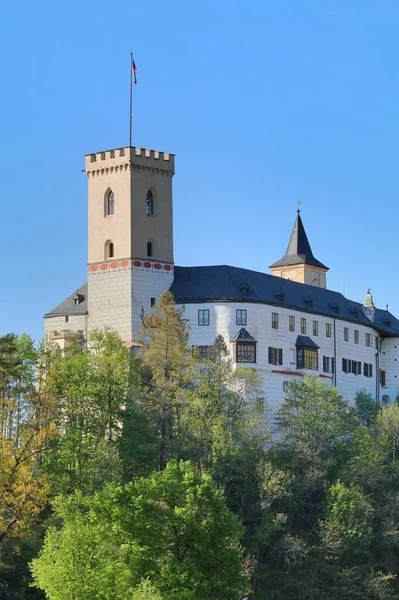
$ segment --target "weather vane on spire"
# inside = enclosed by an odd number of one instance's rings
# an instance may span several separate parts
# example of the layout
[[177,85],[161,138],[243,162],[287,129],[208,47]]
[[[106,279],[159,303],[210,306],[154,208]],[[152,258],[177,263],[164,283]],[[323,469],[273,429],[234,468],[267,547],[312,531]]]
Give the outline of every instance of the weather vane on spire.
[[302,200],[297,200],[297,213],[300,213],[300,205],[302,204]]

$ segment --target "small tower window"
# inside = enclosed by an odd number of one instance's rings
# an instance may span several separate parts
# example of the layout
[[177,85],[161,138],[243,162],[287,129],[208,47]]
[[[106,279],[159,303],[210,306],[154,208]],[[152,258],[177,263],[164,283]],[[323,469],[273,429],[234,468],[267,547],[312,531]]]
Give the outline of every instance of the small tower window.
[[154,214],[154,204],[153,195],[150,189],[147,193],[146,198],[146,215],[149,216],[153,216]]
[[147,257],[152,257],[153,255],[153,245],[151,241],[148,241],[147,244]]
[[107,214],[109,215],[113,215],[115,211],[115,200],[114,195],[112,191],[110,191],[108,195],[107,206]]
[[105,244],[105,253],[104,251],[105,260],[109,259],[114,257],[114,244],[112,241],[108,240]]

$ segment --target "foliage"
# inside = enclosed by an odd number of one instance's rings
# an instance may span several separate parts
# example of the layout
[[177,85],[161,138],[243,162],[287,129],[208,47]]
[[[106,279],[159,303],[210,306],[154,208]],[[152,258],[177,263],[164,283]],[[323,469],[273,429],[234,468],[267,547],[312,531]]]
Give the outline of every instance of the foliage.
[[55,399],[49,371],[54,360],[54,353],[43,345],[39,350],[35,350],[32,340],[26,336],[7,335],[0,338],[0,590],[10,597],[13,593],[9,586],[14,578],[13,569],[20,571],[20,579],[24,578],[26,570],[17,557],[24,545],[28,550],[31,546],[28,540],[33,528],[38,522],[48,502],[49,490],[49,481],[41,471],[40,465],[54,430],[52,423],[55,409]]
[[109,480],[121,481],[122,477],[122,465],[118,450],[118,446],[122,429],[122,417],[128,398],[130,358],[129,350],[125,347],[117,334],[109,330],[91,332],[86,349],[76,351],[76,344],[72,344],[64,355],[59,357],[54,367],[53,372],[59,408],[57,433],[47,460],[47,471],[50,475],[53,489],[57,493],[70,493],[77,489],[88,494],[100,488]]
[[170,462],[163,472],[153,473],[149,478],[141,478],[124,486],[111,485],[87,499],[77,493],[68,500],[56,502],[56,514],[62,521],[62,529],[52,528],[48,530],[42,553],[31,565],[36,585],[45,591],[50,600],[62,600],[72,598],[98,599],[99,589],[104,600],[124,599],[130,596],[140,583],[148,577],[164,600],[175,600],[179,598],[204,600],[216,598],[220,600],[236,600],[238,594],[245,589],[247,582],[242,563],[242,551],[238,543],[243,531],[235,516],[226,508],[222,494],[209,476],[199,474],[187,463]]
[[188,340],[189,331],[187,322],[183,318],[184,308],[176,308],[173,296],[169,291],[164,291],[161,295],[150,316],[143,317],[141,336],[142,349],[139,353],[139,357],[142,362],[142,369],[141,373],[142,383],[141,390],[137,397],[137,402],[151,417],[154,424],[154,434],[157,438],[159,446],[158,455],[158,464],[160,469],[164,469],[168,460],[174,456],[176,439],[174,429],[179,420],[181,401],[181,391],[185,389],[189,381],[192,362],[189,349]]
[[[37,584],[52,598],[178,600],[238,598],[237,591],[252,592],[251,600],[381,600],[399,598],[399,406],[377,406],[371,395],[360,389],[351,403],[319,378],[304,378],[291,384],[275,420],[272,438],[267,431],[268,415],[259,371],[234,366],[226,342],[220,336],[215,340],[208,359],[202,359],[195,348],[189,348],[189,332],[183,308],[177,308],[169,291],[143,320],[140,351],[134,356],[111,330],[93,331],[87,343],[77,334],[62,353],[44,344],[35,349],[29,337],[8,335],[0,339],[0,495],[0,559],[0,597],[15,600],[44,598],[42,589],[30,587],[28,562],[37,557],[32,564]],[[245,555],[237,542],[241,537]]]

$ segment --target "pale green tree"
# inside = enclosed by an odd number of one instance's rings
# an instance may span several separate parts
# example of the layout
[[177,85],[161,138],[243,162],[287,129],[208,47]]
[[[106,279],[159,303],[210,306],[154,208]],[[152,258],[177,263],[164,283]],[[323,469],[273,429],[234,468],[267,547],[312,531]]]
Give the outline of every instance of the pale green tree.
[[157,592],[163,600],[234,600],[247,589],[248,580],[243,563],[243,552],[239,544],[243,529],[233,514],[226,508],[222,492],[215,485],[209,476],[196,473],[189,463],[170,462],[164,471],[156,473],[123,486],[112,485],[88,498],[76,495],[56,503],[56,514],[62,522],[61,529],[52,528],[48,530],[43,548],[38,558],[32,562],[32,570],[36,586],[45,591],[49,600],[124,600],[138,594],[138,586],[147,578],[151,584],[153,597]]

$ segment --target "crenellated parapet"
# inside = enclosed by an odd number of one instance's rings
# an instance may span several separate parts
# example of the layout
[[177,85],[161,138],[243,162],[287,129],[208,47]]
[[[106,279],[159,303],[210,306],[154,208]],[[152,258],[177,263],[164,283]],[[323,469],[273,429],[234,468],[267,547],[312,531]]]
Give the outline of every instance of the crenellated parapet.
[[158,151],[130,146],[126,147],[89,154],[85,156],[85,169],[87,177],[92,177],[101,176],[105,174],[123,172],[134,169],[143,170],[150,170],[173,176],[175,171],[175,155]]

